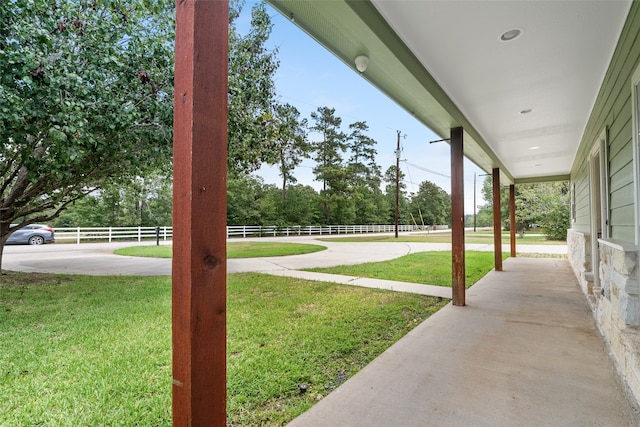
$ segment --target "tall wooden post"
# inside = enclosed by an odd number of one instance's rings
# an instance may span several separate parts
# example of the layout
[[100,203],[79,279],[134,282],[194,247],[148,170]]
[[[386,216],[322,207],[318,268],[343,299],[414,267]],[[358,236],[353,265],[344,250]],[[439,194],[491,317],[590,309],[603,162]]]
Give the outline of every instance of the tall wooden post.
[[501,216],[500,193],[500,168],[493,168],[492,173],[493,210],[494,249],[494,261],[495,271],[502,271],[502,248],[501,225]]
[[450,134],[451,158],[451,207],[452,239],[452,301],[453,305],[464,306],[465,302],[466,289],[465,284],[465,255],[464,232],[464,179],[463,160],[464,156],[463,151],[463,128],[460,127],[451,129]]
[[176,2],[176,34],[175,57],[173,233],[172,295],[173,377],[173,426],[224,426],[226,422],[226,176],[227,150],[228,1],[186,0]]
[[516,208],[515,199],[515,185],[511,184],[509,188],[510,216],[510,257],[516,257],[516,226],[517,228],[515,212]]

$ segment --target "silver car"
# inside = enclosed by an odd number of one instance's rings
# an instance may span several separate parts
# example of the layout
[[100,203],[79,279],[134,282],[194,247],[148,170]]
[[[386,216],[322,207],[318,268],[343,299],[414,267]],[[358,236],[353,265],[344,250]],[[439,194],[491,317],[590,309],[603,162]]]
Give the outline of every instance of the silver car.
[[54,229],[48,225],[36,224],[32,224],[24,226],[20,229],[16,230],[11,234],[5,244],[23,244],[38,245],[55,242]]

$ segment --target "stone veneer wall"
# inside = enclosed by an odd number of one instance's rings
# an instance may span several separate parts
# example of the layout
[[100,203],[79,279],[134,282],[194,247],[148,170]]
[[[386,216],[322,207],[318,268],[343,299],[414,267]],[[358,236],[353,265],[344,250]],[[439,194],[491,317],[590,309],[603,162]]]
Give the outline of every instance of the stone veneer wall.
[[588,281],[591,265],[589,235],[571,230],[569,230],[567,243],[570,262],[585,294],[591,303],[597,325],[609,347],[619,371],[637,402],[640,402],[640,287],[638,275],[639,271],[639,253],[636,245],[609,239],[599,239],[600,264],[598,270],[600,288],[593,288],[593,281]]
[[567,235],[568,259],[583,291],[590,299],[594,304],[593,293],[593,274],[591,264],[591,248],[590,235],[569,229]]

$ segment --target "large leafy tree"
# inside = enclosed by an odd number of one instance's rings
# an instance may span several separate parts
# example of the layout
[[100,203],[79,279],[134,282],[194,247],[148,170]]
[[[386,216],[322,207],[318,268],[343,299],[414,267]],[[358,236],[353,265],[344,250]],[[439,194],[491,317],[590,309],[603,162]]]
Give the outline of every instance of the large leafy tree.
[[415,219],[421,218],[425,225],[431,225],[450,224],[451,218],[451,199],[449,194],[444,190],[435,184],[429,181],[425,181],[420,184],[418,192],[412,198],[410,205],[411,212]]
[[279,64],[277,57],[277,50],[269,50],[266,44],[272,29],[272,23],[263,3],[256,4],[252,9],[250,29],[244,34],[237,29],[236,21],[240,15],[242,3],[235,1],[230,9],[229,40],[229,75],[228,80],[229,92],[228,131],[228,166],[231,177],[257,170],[263,161],[272,164],[277,162],[277,151],[274,145],[274,133],[276,133],[274,116],[281,115],[275,111],[275,91],[274,76]]
[[[515,201],[516,207],[515,217],[517,230],[521,235],[534,224],[539,225],[543,232],[549,239],[562,240],[566,239],[567,230],[570,226],[569,190],[568,182],[554,182],[516,185]],[[493,212],[492,185],[492,179],[489,175],[485,180],[482,188],[483,196],[486,202],[478,214],[478,224],[482,218],[483,223],[491,224]],[[506,187],[501,187],[501,216],[502,226],[508,230],[510,226],[509,207],[509,195]]]
[[99,187],[107,180],[130,178],[170,162],[172,136],[173,62],[173,3],[168,1],[114,0],[108,2],[73,0],[46,1],[12,0],[0,4],[0,177],[0,255],[5,242],[13,229],[10,224],[16,222],[18,227],[30,222],[49,221],[59,215],[66,205]]

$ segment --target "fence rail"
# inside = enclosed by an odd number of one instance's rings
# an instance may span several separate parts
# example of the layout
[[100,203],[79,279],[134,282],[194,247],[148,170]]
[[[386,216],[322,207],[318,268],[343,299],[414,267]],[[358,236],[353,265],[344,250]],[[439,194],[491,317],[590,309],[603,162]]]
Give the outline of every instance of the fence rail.
[[[161,226],[159,227],[86,227],[54,228],[56,241],[67,242],[71,241],[78,244],[90,241],[101,241],[128,240],[132,241],[155,240],[166,241],[172,239],[172,226]],[[299,236],[376,233],[395,232],[395,225],[332,225],[328,226],[291,226],[287,227],[269,226],[227,226],[227,238],[269,237],[278,236]],[[399,225],[399,231],[403,232],[423,230],[448,229],[449,227],[445,225],[418,227],[410,225]]]

